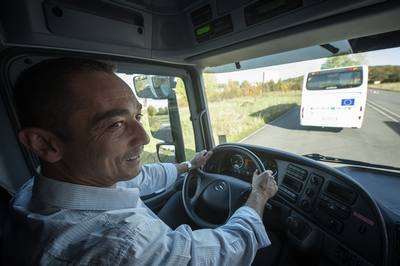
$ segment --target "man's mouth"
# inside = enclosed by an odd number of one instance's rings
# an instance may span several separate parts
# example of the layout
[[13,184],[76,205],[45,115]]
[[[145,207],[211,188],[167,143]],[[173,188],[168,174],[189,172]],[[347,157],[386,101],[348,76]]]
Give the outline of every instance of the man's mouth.
[[140,154],[138,155],[129,157],[127,160],[128,161],[134,161],[139,159],[140,158]]

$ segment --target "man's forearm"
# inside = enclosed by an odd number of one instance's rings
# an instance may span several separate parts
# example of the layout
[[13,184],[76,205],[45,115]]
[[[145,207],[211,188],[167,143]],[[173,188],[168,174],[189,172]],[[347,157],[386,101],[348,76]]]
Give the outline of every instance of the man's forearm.
[[266,201],[265,197],[262,196],[253,192],[251,192],[245,204],[245,206],[251,207],[252,208],[259,214],[262,219],[263,217],[264,210],[266,202]]

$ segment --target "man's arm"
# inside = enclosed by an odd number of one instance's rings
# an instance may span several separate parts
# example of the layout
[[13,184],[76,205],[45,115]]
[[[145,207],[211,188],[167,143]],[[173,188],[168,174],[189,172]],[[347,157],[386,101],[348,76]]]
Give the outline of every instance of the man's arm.
[[176,164],[166,163],[146,164],[142,166],[142,169],[139,175],[128,181],[123,182],[119,182],[117,186],[122,187],[129,188],[136,187],[140,189],[140,195],[147,195],[159,190],[166,188],[175,182],[176,178],[181,174],[193,169],[203,166],[206,162],[211,156],[213,152],[204,150],[195,155],[193,159],[190,162],[191,166],[190,170],[185,163]]

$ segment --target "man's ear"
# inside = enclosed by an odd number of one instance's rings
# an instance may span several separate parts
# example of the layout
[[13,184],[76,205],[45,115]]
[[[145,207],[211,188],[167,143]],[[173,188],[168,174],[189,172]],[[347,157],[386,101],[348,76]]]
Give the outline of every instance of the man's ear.
[[18,134],[18,138],[23,145],[33,152],[43,160],[52,163],[59,161],[62,157],[62,141],[54,134],[50,131],[38,128],[22,128]]

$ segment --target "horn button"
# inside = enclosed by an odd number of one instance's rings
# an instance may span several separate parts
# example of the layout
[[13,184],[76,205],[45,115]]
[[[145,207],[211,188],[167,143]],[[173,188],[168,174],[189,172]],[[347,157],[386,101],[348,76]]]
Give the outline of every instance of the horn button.
[[208,186],[204,191],[202,197],[203,201],[208,205],[211,207],[215,208],[217,210],[228,210],[229,208],[230,192],[230,187],[228,183],[224,181],[220,180],[217,180],[208,185]]

